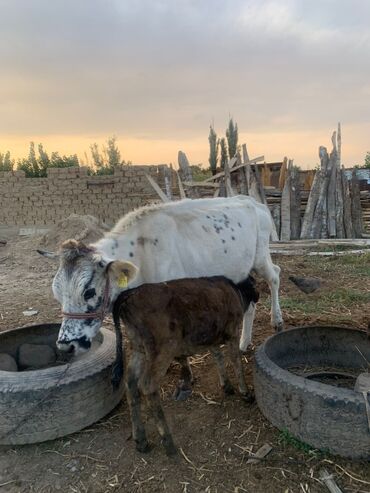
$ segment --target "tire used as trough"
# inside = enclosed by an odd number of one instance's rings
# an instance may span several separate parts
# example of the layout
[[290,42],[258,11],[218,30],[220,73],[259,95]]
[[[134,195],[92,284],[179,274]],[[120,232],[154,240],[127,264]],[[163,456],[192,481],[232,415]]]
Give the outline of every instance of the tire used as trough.
[[[116,342],[114,333],[103,328],[97,338],[96,347],[75,360],[68,363],[42,369],[17,372],[0,371],[0,445],[27,444],[51,440],[80,430],[99,420],[112,410],[122,399],[124,388],[122,383],[116,391],[111,384],[111,373],[116,354]],[[0,350],[17,358],[17,349],[22,343],[54,345],[61,324],[41,324],[6,331],[0,334]]]
[[[348,458],[370,460],[370,430],[363,393],[347,388],[340,388],[315,381],[292,373],[288,369],[297,366],[317,368],[328,366],[344,370],[355,370],[359,373],[367,371],[370,360],[370,343],[365,332],[341,327],[319,327],[315,326],[294,328],[274,335],[265,341],[255,353],[254,384],[257,403],[264,416],[277,428],[289,431],[293,436],[315,448],[327,451]],[[370,402],[370,392],[367,397]]]

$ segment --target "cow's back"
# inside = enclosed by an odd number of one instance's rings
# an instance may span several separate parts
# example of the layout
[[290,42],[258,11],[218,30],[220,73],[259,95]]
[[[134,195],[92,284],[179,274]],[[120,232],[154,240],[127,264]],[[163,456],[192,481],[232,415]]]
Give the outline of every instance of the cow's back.
[[142,209],[130,214],[117,223],[111,234],[119,244],[116,257],[130,260],[139,267],[139,274],[132,287],[148,282],[161,282],[178,278],[224,276],[237,283],[246,278],[253,267],[258,243],[260,214],[254,200],[246,197],[185,200]]

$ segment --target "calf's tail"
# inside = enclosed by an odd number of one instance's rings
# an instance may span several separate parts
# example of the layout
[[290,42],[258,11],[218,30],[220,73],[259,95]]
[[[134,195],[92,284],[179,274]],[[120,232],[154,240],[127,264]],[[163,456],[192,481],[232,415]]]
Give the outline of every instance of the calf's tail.
[[124,369],[123,339],[122,334],[120,322],[120,313],[119,309],[120,307],[118,303],[115,303],[113,310],[113,317],[115,330],[116,340],[116,357],[114,362],[112,366],[111,381],[112,386],[113,390],[117,390],[121,383],[123,377]]

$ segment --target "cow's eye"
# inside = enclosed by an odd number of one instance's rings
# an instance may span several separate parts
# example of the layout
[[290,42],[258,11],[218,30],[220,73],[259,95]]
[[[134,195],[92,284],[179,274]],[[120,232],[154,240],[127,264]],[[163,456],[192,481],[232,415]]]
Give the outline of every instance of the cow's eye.
[[93,288],[86,290],[84,293],[84,297],[85,301],[86,301],[92,298],[96,295],[96,292],[94,288]]

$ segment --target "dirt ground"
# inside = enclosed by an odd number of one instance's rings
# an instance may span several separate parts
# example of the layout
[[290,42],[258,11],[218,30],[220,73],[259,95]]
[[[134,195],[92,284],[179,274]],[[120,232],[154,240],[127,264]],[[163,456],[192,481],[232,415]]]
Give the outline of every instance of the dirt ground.
[[[319,471],[323,466],[332,474],[342,490],[348,493],[370,492],[370,463],[349,461],[314,451],[271,426],[260,413],[256,404],[247,405],[237,395],[224,398],[220,390],[215,369],[208,354],[193,359],[193,369],[196,380],[192,397],[187,402],[174,402],[171,397],[179,371],[176,365],[171,368],[162,389],[163,404],[175,440],[182,452],[177,460],[167,458],[155,432],[153,423],[149,422],[149,437],[154,444],[151,452],[145,455],[136,453],[131,436],[130,420],[126,403],[122,402],[112,413],[90,428],[58,440],[37,445],[0,448],[0,492],[7,492],[126,492],[183,492],[233,493],[252,492],[312,493],[328,491],[319,479]],[[335,258],[291,257],[274,257],[282,269],[281,297],[284,316],[287,326],[319,323],[344,325],[365,328],[370,318],[370,254]],[[38,322],[59,321],[59,307],[52,297],[51,282],[57,266],[52,261],[41,258],[35,251],[40,245],[40,238],[21,238],[13,236],[6,246],[0,246],[0,330]],[[260,283],[261,297],[257,312],[253,342],[256,346],[272,333],[269,323],[269,308],[268,289],[264,283]],[[287,278],[291,275],[319,276],[323,282],[321,289],[310,295],[302,294]],[[271,444],[273,449],[266,459],[257,464],[247,464],[249,454],[256,451],[265,443]],[[252,386],[253,348],[243,360],[248,381]],[[38,311],[38,315],[26,318],[21,312],[30,307]],[[106,325],[113,326],[109,320]]]

